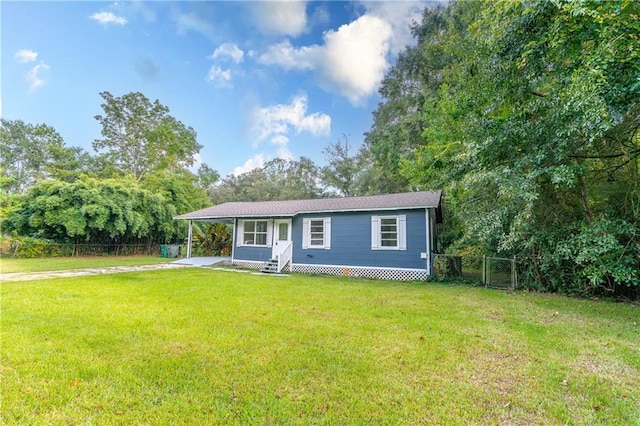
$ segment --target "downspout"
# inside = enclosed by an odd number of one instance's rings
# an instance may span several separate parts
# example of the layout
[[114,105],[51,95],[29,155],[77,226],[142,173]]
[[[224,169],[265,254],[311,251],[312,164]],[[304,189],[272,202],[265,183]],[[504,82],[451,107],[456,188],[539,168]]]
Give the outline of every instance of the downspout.
[[188,240],[187,253],[186,257],[189,258],[191,258],[192,235],[193,230],[192,221],[193,220],[189,220],[188,233]]

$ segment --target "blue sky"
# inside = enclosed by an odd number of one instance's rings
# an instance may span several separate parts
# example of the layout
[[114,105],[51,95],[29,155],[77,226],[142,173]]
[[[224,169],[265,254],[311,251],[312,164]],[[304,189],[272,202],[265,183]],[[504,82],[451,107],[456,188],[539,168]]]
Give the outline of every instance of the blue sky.
[[52,125],[70,146],[80,146],[93,154],[92,141],[100,138],[100,127],[94,116],[102,113],[100,92],[107,91],[116,96],[137,91],[169,107],[171,115],[194,129],[203,148],[198,159],[224,174],[248,171],[275,157],[289,158],[310,157],[318,166],[325,163],[322,150],[346,134],[354,147],[360,146],[372,120],[372,113],[380,100],[377,90],[385,72],[405,45],[412,42],[408,25],[419,18],[425,2],[400,1],[348,2],[331,1],[181,2],[76,2],[24,2],[2,1],[0,101],[2,118]]

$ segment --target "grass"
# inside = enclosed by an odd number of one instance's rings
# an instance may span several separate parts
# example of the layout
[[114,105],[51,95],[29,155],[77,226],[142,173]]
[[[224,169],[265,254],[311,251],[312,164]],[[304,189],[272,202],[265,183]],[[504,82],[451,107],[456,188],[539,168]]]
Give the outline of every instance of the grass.
[[431,283],[389,283],[348,278],[309,276],[272,277],[196,268],[184,270],[156,271],[2,284],[1,423],[18,424],[396,424],[640,424],[640,315],[638,306],[526,293],[510,293],[465,286]]
[[167,263],[177,259],[162,258],[158,256],[110,256],[100,257],[92,256],[90,257],[72,257],[24,259],[0,258],[0,273],[35,272],[76,269],[87,268],[117,266],[134,266]]

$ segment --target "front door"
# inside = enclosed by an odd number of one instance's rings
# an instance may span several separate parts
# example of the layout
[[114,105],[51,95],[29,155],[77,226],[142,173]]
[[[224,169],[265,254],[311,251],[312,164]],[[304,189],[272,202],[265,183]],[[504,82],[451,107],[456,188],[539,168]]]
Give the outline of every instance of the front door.
[[291,242],[291,219],[284,219],[282,220],[274,220],[274,233],[272,253],[272,258],[275,259],[282,251],[286,249],[287,245]]

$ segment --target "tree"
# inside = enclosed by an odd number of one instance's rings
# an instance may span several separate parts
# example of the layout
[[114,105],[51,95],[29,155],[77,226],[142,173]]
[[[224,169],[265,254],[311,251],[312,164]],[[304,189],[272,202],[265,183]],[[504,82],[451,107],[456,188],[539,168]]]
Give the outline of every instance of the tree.
[[347,135],[343,135],[344,144],[339,141],[330,145],[322,151],[329,165],[322,168],[322,177],[324,184],[331,188],[335,188],[341,195],[347,197],[357,195],[356,183],[359,170],[358,157],[350,154],[350,148]]
[[443,80],[443,71],[447,66],[456,61],[456,52],[445,49],[452,28],[463,26],[459,21],[459,16],[453,7],[446,8],[439,6],[434,8],[424,8],[421,23],[415,23],[410,27],[417,44],[408,46],[397,57],[394,66],[388,70],[380,86],[379,93],[382,99],[373,113],[373,123],[371,129],[365,133],[365,151],[361,155],[369,157],[372,161],[368,162],[370,174],[369,186],[374,185],[371,190],[378,193],[386,193],[401,192],[410,189],[409,179],[400,170],[402,161],[410,157],[414,149],[422,145],[422,132],[431,118],[425,111],[426,103],[434,97]]
[[174,212],[171,208],[171,204],[160,194],[141,188],[134,180],[94,179],[84,177],[71,183],[54,180],[40,181],[29,188],[22,197],[20,204],[11,211],[6,220],[7,230],[15,230],[21,235],[33,235],[61,242],[127,243],[148,242],[163,242],[176,238],[173,220]]
[[101,92],[100,96],[106,101],[101,105],[105,115],[96,115],[95,118],[102,126],[103,139],[93,141],[93,146],[96,151],[106,150],[105,154],[109,160],[120,172],[131,175],[136,181],[140,181],[151,172],[159,170],[173,170],[192,166],[201,147],[197,142],[195,131],[169,115],[169,108],[163,105],[157,99],[152,103],[141,93],[137,92],[115,97],[108,92]]
[[[151,192],[162,196],[168,213],[171,217],[203,208],[210,204],[207,198],[206,190],[200,186],[197,176],[185,169],[174,171],[165,170],[157,171],[147,177],[144,182],[140,183],[140,187]],[[166,224],[167,233],[170,226],[170,238],[179,240],[187,235],[188,223],[185,221],[172,221]]]
[[63,178],[70,179],[76,176],[86,158],[84,151],[79,148],[68,148],[59,133],[52,127],[45,124],[31,125],[19,120],[13,120],[0,119],[0,168],[3,174],[2,183],[2,190],[7,193],[21,193],[36,182],[48,178]]
[[254,201],[300,199],[311,199],[323,197],[324,193],[320,185],[320,179],[319,170],[311,160],[302,156],[298,161],[277,158],[267,162],[264,166],[236,176],[231,174],[220,180],[218,184],[208,190],[209,197],[214,204],[218,204],[231,201]]
[[198,180],[199,185],[202,189],[207,190],[210,188],[219,180],[220,176],[218,172],[206,164],[202,163],[199,167],[197,172]]

